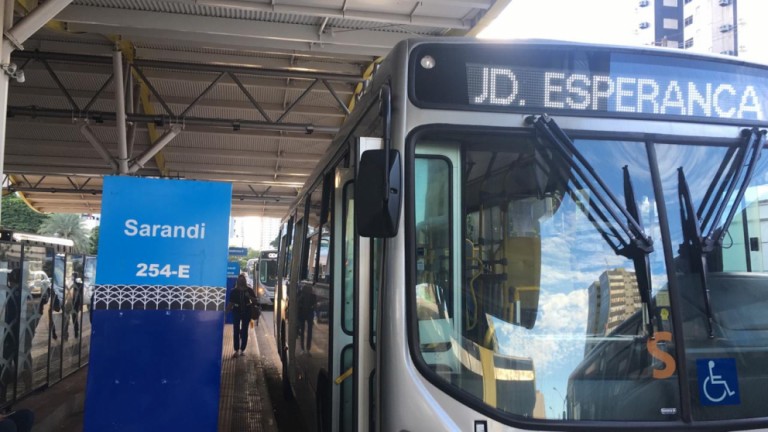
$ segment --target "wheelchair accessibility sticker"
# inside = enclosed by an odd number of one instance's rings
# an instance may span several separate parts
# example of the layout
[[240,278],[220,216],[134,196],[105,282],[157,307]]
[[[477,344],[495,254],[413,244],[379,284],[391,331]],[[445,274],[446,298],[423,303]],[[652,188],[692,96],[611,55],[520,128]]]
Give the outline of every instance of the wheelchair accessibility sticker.
[[696,363],[699,389],[699,398],[702,405],[712,406],[713,405],[735,405],[740,404],[736,363],[734,358],[715,358],[711,359],[697,359]]

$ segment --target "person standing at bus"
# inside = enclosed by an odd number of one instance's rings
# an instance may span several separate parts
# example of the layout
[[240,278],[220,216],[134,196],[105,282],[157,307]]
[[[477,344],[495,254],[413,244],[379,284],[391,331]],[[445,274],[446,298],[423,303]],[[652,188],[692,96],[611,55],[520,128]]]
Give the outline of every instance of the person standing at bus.
[[72,279],[72,308],[69,314],[73,324],[75,338],[79,338],[80,324],[80,312],[82,311],[83,289],[83,280],[77,272],[73,272]]
[[248,286],[245,274],[241,273],[238,277],[234,288],[230,294],[229,303],[226,310],[233,312],[233,319],[234,357],[245,355],[245,351],[248,339],[248,334],[251,315],[251,309],[256,302],[256,296],[252,289]]
[[316,295],[314,294],[312,286],[305,285],[302,288],[298,296],[298,307],[299,329],[301,348],[302,354],[309,352],[311,347],[313,325],[315,312]]

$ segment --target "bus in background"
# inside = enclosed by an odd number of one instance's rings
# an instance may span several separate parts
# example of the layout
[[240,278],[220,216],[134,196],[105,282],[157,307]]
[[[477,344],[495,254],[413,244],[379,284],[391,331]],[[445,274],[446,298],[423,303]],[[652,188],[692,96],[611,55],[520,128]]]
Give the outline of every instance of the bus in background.
[[259,304],[267,306],[273,306],[275,295],[275,288],[277,284],[277,270],[278,272],[277,260],[278,254],[276,250],[269,250],[267,251],[261,251],[257,260],[254,264],[251,272],[253,283],[253,288],[258,298]]
[[314,431],[474,431],[531,430],[568,431],[665,430],[716,431],[768,428],[768,408],[763,395],[768,379],[768,237],[768,157],[765,146],[768,123],[768,67],[729,58],[654,47],[623,47],[534,40],[499,42],[457,38],[436,38],[400,42],[380,65],[284,220],[280,236],[274,330],[283,365],[283,394],[294,397]]

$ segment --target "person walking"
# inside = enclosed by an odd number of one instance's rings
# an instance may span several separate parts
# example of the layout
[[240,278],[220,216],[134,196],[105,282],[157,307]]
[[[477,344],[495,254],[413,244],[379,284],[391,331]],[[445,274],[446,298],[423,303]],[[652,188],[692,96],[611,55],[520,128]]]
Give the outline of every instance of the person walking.
[[232,312],[233,318],[234,357],[243,356],[247,345],[249,327],[253,306],[256,302],[256,295],[252,288],[248,286],[245,274],[241,273],[238,277],[234,288],[230,294],[227,310]]

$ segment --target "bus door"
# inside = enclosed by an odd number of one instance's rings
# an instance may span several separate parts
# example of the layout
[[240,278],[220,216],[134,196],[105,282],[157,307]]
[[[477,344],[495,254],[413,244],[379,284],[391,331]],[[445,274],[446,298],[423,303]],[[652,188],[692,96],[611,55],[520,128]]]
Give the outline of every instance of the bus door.
[[[338,417],[338,425],[334,424],[334,430],[345,431],[373,431],[376,392],[374,383],[376,355],[372,341],[375,323],[374,316],[375,295],[371,288],[371,240],[356,236],[354,208],[355,191],[353,169],[338,169],[336,173],[334,209],[335,225],[336,274],[342,276],[335,279],[338,302],[338,314],[341,324],[337,355],[339,368],[335,383],[334,397],[338,397]],[[381,140],[376,138],[359,138],[356,159],[366,150],[381,148]]]
[[333,363],[337,367],[334,372],[333,405],[338,414],[333,416],[332,431],[355,431],[354,420],[356,414],[355,379],[355,359],[354,336],[356,331],[355,320],[356,274],[356,252],[354,224],[354,171],[348,168],[340,168],[335,171],[333,210],[334,218],[333,236],[334,242],[334,274],[339,276],[334,278],[334,319],[338,324],[334,342]]

